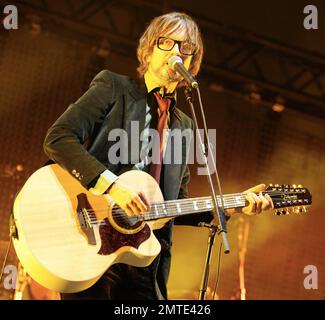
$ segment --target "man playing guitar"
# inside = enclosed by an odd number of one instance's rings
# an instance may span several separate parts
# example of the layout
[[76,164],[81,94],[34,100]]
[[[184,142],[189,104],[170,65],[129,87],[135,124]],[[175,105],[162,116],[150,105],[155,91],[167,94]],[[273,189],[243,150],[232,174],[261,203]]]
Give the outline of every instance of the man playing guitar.
[[[140,143],[140,137],[128,135],[126,143],[119,153],[128,153],[126,163],[117,163],[110,159],[110,149],[115,145],[107,139],[112,130],[122,129],[129,133],[132,123],[137,122],[141,132],[146,129],[157,129],[162,122],[165,128],[185,130],[194,128],[192,120],[176,107],[176,89],[182,85],[182,77],[168,66],[168,60],[175,55],[181,58],[185,66],[194,77],[199,71],[203,54],[203,44],[198,27],[191,17],[183,13],[173,12],[154,18],[141,37],[137,51],[139,79],[134,80],[129,77],[117,74],[107,70],[102,71],[93,79],[87,92],[67,109],[49,129],[44,142],[44,150],[51,159],[62,167],[88,190],[95,195],[109,194],[114,201],[129,217],[138,216],[149,210],[150,202],[142,190],[130,186],[118,176],[125,172],[136,169],[150,173],[159,184],[165,200],[183,199],[188,197],[189,169],[185,160],[182,164],[163,164],[156,166],[147,162],[145,156],[134,162],[127,150]],[[60,294],[63,299],[167,299],[166,285],[170,267],[172,226],[174,221],[170,220],[164,227],[154,232],[161,245],[161,252],[148,267],[136,267],[120,263],[112,265],[93,286],[81,292]],[[269,194],[261,194],[266,185],[261,184],[245,191],[248,205],[240,209],[227,209],[227,216],[240,212],[251,215],[274,207]],[[195,215],[177,222],[195,225],[200,221],[211,221],[212,215],[208,214],[204,216]],[[150,142],[143,138],[140,155],[146,154]],[[189,150],[182,150],[184,160]],[[165,113],[165,120],[160,120]],[[160,139],[163,143],[165,149],[165,140]],[[163,151],[159,156],[163,158]]]

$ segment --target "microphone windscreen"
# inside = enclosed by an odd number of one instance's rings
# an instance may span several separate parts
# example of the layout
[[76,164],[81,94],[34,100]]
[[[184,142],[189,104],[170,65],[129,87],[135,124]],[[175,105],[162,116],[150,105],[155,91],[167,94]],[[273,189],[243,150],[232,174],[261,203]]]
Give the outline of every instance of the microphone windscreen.
[[181,63],[181,64],[183,63],[182,59],[178,56],[174,56],[170,58],[168,62],[169,67],[170,67],[173,71],[176,63]]

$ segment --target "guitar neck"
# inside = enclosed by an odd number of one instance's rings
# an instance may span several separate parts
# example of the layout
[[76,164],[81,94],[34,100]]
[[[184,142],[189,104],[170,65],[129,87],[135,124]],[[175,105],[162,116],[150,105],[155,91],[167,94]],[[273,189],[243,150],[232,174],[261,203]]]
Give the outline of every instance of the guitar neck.
[[[207,212],[212,210],[213,206],[213,202],[211,197],[200,197],[196,198],[192,198],[170,201],[165,201],[158,203],[151,204],[150,211],[144,214],[141,219],[145,221],[154,220],[162,218],[170,218],[190,214]],[[273,186],[271,185],[261,194],[268,194],[272,199],[274,207],[277,211],[277,215],[284,214],[289,214],[288,207],[292,207],[293,212],[307,211],[305,207],[312,203],[312,198],[309,190],[300,186],[292,185],[277,185]],[[221,197],[217,195],[217,202],[219,207],[224,207],[225,209],[245,207],[248,203],[245,193],[236,193],[234,194],[227,194]],[[286,211],[282,208],[287,208]]]
[[[195,198],[190,198],[178,200],[166,201],[152,204],[149,212],[143,214],[142,218],[144,221],[148,221],[163,218],[169,218],[181,216],[196,213],[202,213],[207,212],[212,210],[213,206],[213,202],[211,197],[199,197]],[[221,200],[221,196],[217,196],[218,206],[222,206],[222,200],[225,209],[234,208],[244,207],[246,204],[245,194],[239,193],[224,195]]]

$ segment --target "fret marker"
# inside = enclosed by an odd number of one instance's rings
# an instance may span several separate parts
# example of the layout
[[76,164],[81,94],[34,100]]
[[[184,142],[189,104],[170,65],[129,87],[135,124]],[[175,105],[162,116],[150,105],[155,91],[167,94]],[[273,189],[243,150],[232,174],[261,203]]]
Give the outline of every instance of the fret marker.
[[179,203],[176,203],[177,211],[179,213],[181,213],[181,208]]
[[236,196],[235,199],[237,203],[237,204],[241,204],[242,202],[241,197],[240,196]]
[[165,204],[162,204],[163,212],[166,216],[168,214],[166,209]]
[[159,215],[158,209],[156,204],[155,206],[155,209],[156,215]]
[[209,210],[210,209],[212,208],[211,203],[211,201],[210,200],[206,200],[206,206]]
[[193,201],[193,205],[195,210],[199,210],[198,206],[197,205],[197,201]]

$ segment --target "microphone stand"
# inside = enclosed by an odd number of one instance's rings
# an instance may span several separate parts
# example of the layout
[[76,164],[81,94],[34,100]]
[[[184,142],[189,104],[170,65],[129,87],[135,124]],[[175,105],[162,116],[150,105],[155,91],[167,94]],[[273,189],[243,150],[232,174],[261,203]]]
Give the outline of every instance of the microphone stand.
[[[211,148],[211,145],[208,134],[203,107],[201,101],[198,85],[195,85],[198,93],[201,111],[201,115],[203,120],[204,128],[204,135],[208,145],[204,145],[200,134],[196,134],[199,140],[200,149],[202,158],[203,158],[205,167],[207,171],[207,177],[208,181],[211,191],[211,195],[213,206],[213,211],[214,217],[217,217],[219,222],[219,227],[213,224],[199,224],[202,226],[207,226],[210,230],[209,234],[208,245],[203,276],[202,278],[199,299],[201,300],[205,300],[209,275],[209,269],[211,257],[212,250],[214,243],[216,233],[221,234],[223,242],[224,248],[224,253],[229,253],[230,251],[229,243],[227,238],[227,234],[225,213],[222,193],[219,179]],[[215,170],[220,192],[221,207],[218,204],[216,193],[211,176],[211,172],[208,163],[208,154],[210,154],[212,159],[213,169]],[[196,129],[198,129],[198,123],[194,107],[192,101],[192,90],[188,85],[185,90],[185,94],[186,100],[189,103],[194,123]]]

